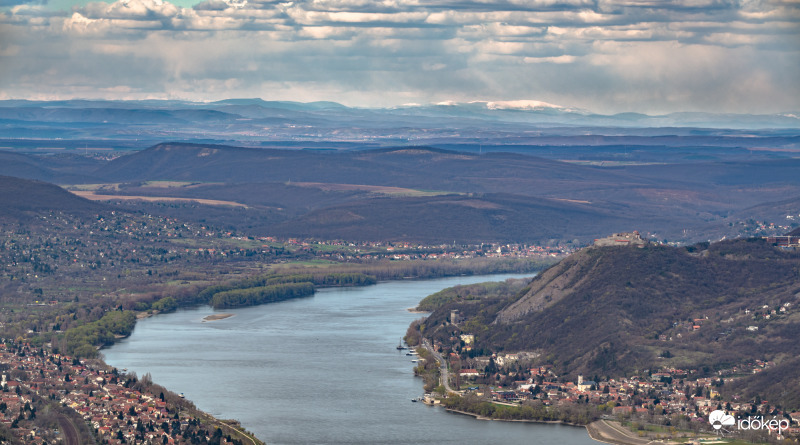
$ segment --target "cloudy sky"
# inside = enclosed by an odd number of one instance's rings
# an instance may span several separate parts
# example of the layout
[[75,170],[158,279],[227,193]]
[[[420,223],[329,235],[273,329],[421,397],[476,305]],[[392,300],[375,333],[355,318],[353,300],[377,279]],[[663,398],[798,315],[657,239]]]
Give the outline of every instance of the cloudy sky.
[[330,100],[353,106],[385,106],[446,101],[505,100],[537,100],[604,113],[625,112],[711,111],[745,113],[800,111],[800,0],[373,0],[203,0],[120,0],[112,3],[77,0],[0,0],[0,99],[106,98],[111,99],[173,98],[205,101],[236,97],[305,101]]

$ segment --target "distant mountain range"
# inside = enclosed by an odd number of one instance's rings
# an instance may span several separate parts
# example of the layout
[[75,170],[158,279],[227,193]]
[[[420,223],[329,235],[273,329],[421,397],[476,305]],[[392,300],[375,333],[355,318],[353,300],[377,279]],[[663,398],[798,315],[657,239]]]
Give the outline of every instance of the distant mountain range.
[[19,100],[0,101],[0,146],[17,150],[120,150],[141,149],[165,141],[261,146],[331,149],[359,149],[390,146],[423,145],[445,148],[455,144],[464,150],[515,151],[543,148],[545,152],[568,146],[592,147],[627,144],[632,150],[639,146],[747,147],[757,140],[759,149],[797,147],[800,112],[765,115],[745,115],[702,113],[675,113],[655,116],[633,113],[606,115],[530,100],[410,105],[391,108],[353,108],[331,102],[304,103],[253,99],[232,99],[216,102],[200,103],[176,101],[99,101],[79,100],[42,102]]
[[191,120],[205,120],[210,121],[232,119],[312,115],[322,118],[340,119],[344,115],[370,120],[394,117],[470,118],[499,121],[590,126],[657,127],[744,128],[754,129],[771,128],[800,128],[800,112],[792,111],[776,114],[745,114],[686,112],[652,115],[631,112],[609,115],[596,114],[590,111],[533,100],[479,101],[465,103],[453,102],[442,102],[435,104],[411,104],[386,108],[354,108],[333,102],[314,102],[268,101],[260,99],[229,99],[214,102],[158,101],[107,101],[85,100],[45,101],[10,100],[0,101],[0,115],[3,119],[23,121],[40,120],[48,121],[97,122],[91,113],[96,112],[107,113],[106,118],[98,121],[125,123],[142,122],[160,123],[183,122]]

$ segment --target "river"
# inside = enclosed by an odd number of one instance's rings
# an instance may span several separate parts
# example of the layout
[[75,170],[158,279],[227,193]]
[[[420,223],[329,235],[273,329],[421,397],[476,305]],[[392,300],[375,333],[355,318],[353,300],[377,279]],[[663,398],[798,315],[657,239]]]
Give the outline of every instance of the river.
[[452,285],[501,280],[521,275],[492,275],[425,280],[384,282],[369,287],[321,289],[312,297],[226,311],[236,316],[204,323],[203,318],[216,312],[206,305],[140,320],[131,336],[102,351],[108,364],[136,372],[140,377],[149,371],[154,381],[178,393],[183,393],[201,409],[223,419],[234,418],[268,444],[466,444],[500,442],[510,443],[595,445],[584,428],[559,425],[482,421],[410,401],[422,394],[422,381],[413,376],[411,358],[395,348],[411,322],[422,315],[406,311],[427,295]]

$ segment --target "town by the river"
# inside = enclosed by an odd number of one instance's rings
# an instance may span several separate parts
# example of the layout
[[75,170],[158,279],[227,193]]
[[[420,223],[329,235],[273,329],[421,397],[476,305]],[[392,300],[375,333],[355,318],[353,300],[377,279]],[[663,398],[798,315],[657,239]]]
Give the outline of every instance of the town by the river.
[[494,275],[386,282],[366,287],[322,289],[313,297],[226,311],[227,318],[203,320],[216,312],[205,306],[140,320],[131,336],[102,351],[108,364],[142,375],[150,373],[154,381],[189,398],[201,409],[217,417],[236,419],[267,444],[324,444],[347,443],[391,444],[450,443],[454,444],[494,442],[573,445],[594,444],[584,428],[553,424],[484,421],[447,412],[443,409],[410,402],[423,393],[421,380],[413,376],[411,357],[395,349],[411,321],[422,316],[407,311],[427,295],[454,285],[518,278],[524,275]]

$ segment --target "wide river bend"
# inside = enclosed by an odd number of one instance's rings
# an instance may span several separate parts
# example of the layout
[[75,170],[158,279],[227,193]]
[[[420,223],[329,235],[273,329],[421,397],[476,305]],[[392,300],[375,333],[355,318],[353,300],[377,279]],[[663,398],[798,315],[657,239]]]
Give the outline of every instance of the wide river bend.
[[583,428],[559,425],[482,421],[410,401],[422,394],[422,380],[413,377],[411,358],[395,348],[411,322],[422,315],[406,311],[428,295],[452,285],[501,280],[525,275],[494,275],[384,282],[369,287],[321,289],[313,297],[226,311],[236,316],[204,323],[203,318],[216,312],[206,305],[140,320],[131,336],[102,351],[108,364],[141,374],[150,373],[154,381],[191,400],[201,409],[219,418],[234,418],[268,444],[454,444],[507,443],[596,445]]

